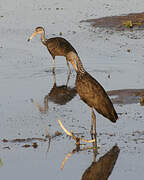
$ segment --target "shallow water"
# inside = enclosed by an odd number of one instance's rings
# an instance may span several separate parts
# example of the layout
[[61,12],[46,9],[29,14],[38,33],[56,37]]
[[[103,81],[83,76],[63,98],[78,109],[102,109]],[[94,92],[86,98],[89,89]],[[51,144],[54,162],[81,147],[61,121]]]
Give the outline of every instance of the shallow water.
[[[93,149],[74,153],[66,162],[63,170],[59,169],[66,155],[75,148],[75,142],[64,134],[58,123],[59,117],[67,129],[84,136],[86,139],[90,139],[90,108],[80,100],[79,96],[77,95],[64,105],[56,104],[51,100],[48,99],[48,111],[40,112],[39,106],[44,110],[44,99],[50,92],[53,87],[54,83],[52,71],[52,58],[40,41],[39,36],[34,37],[31,42],[27,42],[27,40],[37,26],[41,25],[45,27],[47,37],[59,36],[60,31],[63,37],[69,40],[76,49],[80,56],[86,69],[102,84],[106,91],[110,90],[127,89],[139,89],[143,88],[144,77],[143,73],[144,59],[143,31],[126,32],[116,32],[113,30],[99,29],[95,29],[84,23],[79,22],[85,19],[143,11],[144,2],[135,0],[125,1],[79,1],[79,5],[76,0],[68,1],[63,0],[59,2],[56,0],[47,2],[46,0],[40,2],[32,0],[28,1],[14,0],[11,2],[2,0],[0,4],[0,21],[1,25],[0,32],[1,36],[0,41],[0,124],[0,172],[2,179],[9,180],[12,176],[14,180],[21,179],[38,179],[42,178],[55,179],[81,179],[85,171],[91,164],[93,160]],[[144,178],[143,167],[144,153],[143,155],[144,133],[143,129],[144,123],[143,119],[144,115],[143,106],[140,106],[138,99],[132,103],[121,103],[114,104],[115,108],[119,115],[118,123],[114,124],[96,113],[97,121],[98,144],[100,145],[99,153],[96,158],[97,162],[102,157],[116,144],[121,149],[118,158],[109,178],[111,180],[118,180],[123,179],[132,180]],[[64,57],[56,57],[56,78],[57,86],[61,86],[66,84],[68,75],[68,70]],[[44,138],[49,133],[52,137],[57,130],[63,134],[55,137],[51,139],[49,151],[48,150],[49,140],[43,141],[36,139],[28,141],[10,141],[15,139],[40,138]],[[75,74],[73,69],[69,83],[69,87],[74,88]],[[39,147],[36,148],[31,147],[35,141]],[[2,142],[5,138],[9,142]],[[25,149],[24,145],[31,145]],[[36,104],[31,101],[32,98]],[[130,48],[130,52],[126,51]]]

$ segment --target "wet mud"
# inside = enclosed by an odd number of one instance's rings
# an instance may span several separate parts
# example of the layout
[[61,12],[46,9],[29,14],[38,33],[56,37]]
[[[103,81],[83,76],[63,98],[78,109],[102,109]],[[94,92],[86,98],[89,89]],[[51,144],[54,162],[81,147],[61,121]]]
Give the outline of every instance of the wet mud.
[[[115,104],[131,104],[140,103],[142,105],[143,103],[144,89],[120,89],[122,90],[117,90],[107,91],[108,95],[112,97],[112,102]],[[117,96],[113,98],[112,96]]]
[[81,23],[86,22],[92,23],[90,24],[94,27],[96,27],[111,28],[115,28],[120,30],[120,29],[122,30],[130,28],[136,27],[140,29],[144,27],[144,13],[142,12],[140,13],[131,13],[127,15],[115,16],[104,17],[96,19],[94,19],[82,20]]

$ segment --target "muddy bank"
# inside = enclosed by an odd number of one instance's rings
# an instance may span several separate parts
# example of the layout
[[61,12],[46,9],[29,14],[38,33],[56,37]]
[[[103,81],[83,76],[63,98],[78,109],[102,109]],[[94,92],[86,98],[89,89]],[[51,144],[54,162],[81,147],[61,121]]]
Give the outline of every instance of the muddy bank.
[[83,22],[87,22],[91,23],[92,26],[95,27],[113,28],[115,28],[124,29],[136,27],[139,28],[143,28],[144,26],[144,12],[140,12],[142,13],[131,13],[126,15],[116,16],[112,16],[104,17],[96,19],[90,19],[81,21],[81,23]]
[[112,102],[116,104],[129,104],[140,103],[141,105],[143,104],[139,102],[143,100],[142,99],[144,95],[144,89],[122,89],[120,90],[115,90],[107,91],[108,95],[111,96],[115,96],[113,97],[112,98]]

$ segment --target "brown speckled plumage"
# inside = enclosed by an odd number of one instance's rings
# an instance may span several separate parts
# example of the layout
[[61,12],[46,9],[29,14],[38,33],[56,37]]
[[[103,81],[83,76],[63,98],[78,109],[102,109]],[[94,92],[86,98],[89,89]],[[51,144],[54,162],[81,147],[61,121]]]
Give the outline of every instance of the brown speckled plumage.
[[71,52],[75,52],[73,53],[77,54],[76,50],[73,47],[67,40],[61,37],[57,37],[46,39],[45,36],[45,31],[43,27],[37,27],[34,32],[28,40],[29,42],[35,35],[40,34],[41,34],[41,39],[42,43],[46,46],[49,52],[53,58],[53,71],[54,73],[55,65],[55,56],[65,56],[67,61],[67,65],[69,69],[70,72],[70,68],[68,62],[69,53]]
[[[76,79],[76,88],[79,95],[82,100],[89,106],[94,109],[99,113],[113,122],[117,122],[116,121],[118,118],[117,114],[110,99],[104,89],[97,80],[96,80],[87,72],[85,70],[80,59],[77,55],[78,54],[71,53],[71,62],[76,70],[77,74]],[[75,62],[76,60],[76,64],[75,66]]]
[[75,50],[69,42],[65,39],[61,37],[55,37],[53,38],[47,39],[45,44],[44,44],[48,49],[48,50],[54,59],[56,55],[57,56],[65,56],[67,59],[67,54],[72,51],[76,53],[77,54],[76,50]]
[[118,118],[115,110],[112,103],[104,89],[99,83],[99,82],[94,79],[88,72],[82,73],[78,72],[77,74],[76,81],[76,85],[77,91],[81,99],[89,106],[93,108],[99,113],[113,122],[116,122],[117,118]]

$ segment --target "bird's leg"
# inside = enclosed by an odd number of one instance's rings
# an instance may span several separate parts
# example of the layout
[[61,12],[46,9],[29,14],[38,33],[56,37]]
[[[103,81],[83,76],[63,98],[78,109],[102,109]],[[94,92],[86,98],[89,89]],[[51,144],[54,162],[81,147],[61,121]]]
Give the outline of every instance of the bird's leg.
[[91,137],[93,140],[93,119],[91,115],[91,129],[90,134],[91,132]]
[[67,61],[68,71],[69,69],[69,74],[71,74],[71,71],[70,66],[68,60],[65,61]]
[[97,140],[94,142],[93,143],[93,161],[96,162],[96,157],[98,153]]
[[71,72],[70,71],[67,78],[66,87],[68,86],[68,83],[70,79]]
[[[93,134],[96,140],[96,118],[93,108],[91,108],[91,114],[92,112],[91,117],[91,135],[93,138]],[[94,129],[94,135],[93,132],[93,127]]]
[[56,75],[55,71],[53,71],[54,81],[55,86],[56,84]]
[[53,57],[53,73],[55,73],[55,57]]
[[93,109],[92,110],[92,115],[94,128],[94,136],[96,139],[96,116]]
[[[96,156],[98,152],[97,152],[97,138],[96,135],[98,135],[96,134],[96,116],[95,114],[93,108],[91,108],[91,112],[92,112],[92,123],[93,123],[93,128],[94,128],[94,134],[91,134],[91,136],[93,140],[93,135],[95,140],[95,142],[93,142],[93,147],[94,149],[93,149],[93,153],[94,153],[94,161],[96,161]],[[93,130],[93,129],[92,129]],[[93,132],[93,131],[92,132]]]

